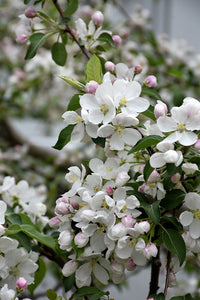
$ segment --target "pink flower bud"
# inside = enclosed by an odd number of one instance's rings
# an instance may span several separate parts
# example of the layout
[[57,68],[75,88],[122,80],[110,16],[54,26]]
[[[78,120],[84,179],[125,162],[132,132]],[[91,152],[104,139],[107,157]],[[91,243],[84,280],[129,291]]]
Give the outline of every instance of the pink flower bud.
[[73,234],[70,231],[66,230],[64,231],[62,231],[59,236],[58,241],[59,244],[61,249],[64,250],[66,250],[71,247],[71,243],[73,238]]
[[154,298],[149,298],[146,300],[154,300]]
[[139,191],[144,194],[145,194],[146,188],[147,188],[149,187],[145,184],[143,184],[143,185],[139,187]]
[[121,219],[123,225],[126,227],[133,227],[135,225],[136,221],[131,215],[126,216],[122,217],[122,221]]
[[76,261],[72,260],[71,260],[66,263],[65,264],[63,267],[62,272],[65,277],[67,277],[73,274],[76,270],[78,266],[78,263]]
[[150,75],[149,77],[148,75],[144,81],[144,85],[146,85],[148,87],[155,87],[157,84],[157,79],[154,75]]
[[78,248],[82,248],[82,247],[86,246],[89,240],[89,238],[85,236],[84,236],[82,232],[80,232],[75,236],[74,241],[75,245],[76,244]]
[[181,175],[178,173],[175,174],[171,176],[171,181],[174,183],[178,183],[180,181]]
[[49,225],[51,228],[55,228],[59,226],[60,222],[59,217],[57,216],[54,217],[49,220]]
[[157,182],[160,178],[160,174],[156,171],[154,170],[150,175],[148,179],[148,183],[153,183]]
[[21,292],[27,289],[27,282],[25,278],[21,277],[19,277],[19,278],[16,282],[16,289]]
[[158,252],[158,250],[156,246],[154,246],[156,245],[152,243],[148,245],[144,248],[143,253],[146,258],[149,259],[153,256],[153,257],[157,257],[156,256]]
[[144,169],[145,165],[146,164],[144,164],[140,166],[138,170],[139,173],[142,174],[143,174]]
[[55,212],[60,215],[64,215],[68,213],[69,211],[69,209],[66,203],[65,202],[61,202],[57,204],[56,203]]
[[135,68],[135,74],[140,74],[141,73],[143,68],[142,67],[141,65],[136,65]]
[[25,16],[28,18],[34,18],[36,16],[36,12],[34,8],[32,7],[28,7],[25,11]]
[[112,38],[114,42],[115,46],[119,46],[121,44],[122,40],[120,36],[118,35],[113,35]]
[[137,266],[134,262],[132,258],[130,258],[125,262],[125,266],[128,271],[133,271],[136,267]]
[[126,171],[123,171],[119,172],[116,176],[116,180],[115,182],[117,187],[122,187],[130,178],[130,177]]
[[99,84],[95,81],[92,80],[88,82],[85,86],[85,91],[86,93],[95,94],[96,91],[99,85],[97,85]]
[[200,150],[200,139],[198,139],[194,145],[194,147],[198,150]]
[[116,69],[116,65],[110,61],[108,61],[105,63],[105,67],[106,71],[111,72],[109,73],[113,73]]
[[154,112],[155,117],[158,118],[162,116],[166,116],[168,111],[167,105],[161,101],[159,100],[157,100],[157,104],[155,105]]
[[17,36],[16,41],[18,44],[24,44],[27,39],[27,35],[23,34],[19,34],[21,35]]
[[79,203],[78,203],[74,201],[70,201],[71,206],[76,210],[80,209],[79,208]]
[[107,190],[105,190],[108,195],[112,195],[113,193],[113,188],[110,186],[105,189]]
[[96,11],[92,16],[92,20],[96,26],[101,26],[102,25],[104,21],[104,17],[102,13],[100,11]]

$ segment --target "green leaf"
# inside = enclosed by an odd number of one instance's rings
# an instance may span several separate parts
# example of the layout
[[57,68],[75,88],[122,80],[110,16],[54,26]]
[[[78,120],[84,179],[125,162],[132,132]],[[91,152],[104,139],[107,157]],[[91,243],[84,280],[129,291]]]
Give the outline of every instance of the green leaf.
[[46,265],[42,258],[40,257],[39,256],[38,263],[37,261],[39,267],[35,273],[34,283],[29,285],[28,288],[31,294],[32,296],[33,294],[33,293],[36,287],[41,283],[45,276],[46,272]]
[[145,166],[144,169],[143,173],[144,177],[144,180],[147,181],[151,173],[153,172],[154,168],[152,167],[151,166],[149,161],[148,161]]
[[162,199],[161,203],[160,203],[162,207],[166,208],[168,210],[172,209],[177,207],[183,203],[185,197],[185,193],[181,190],[175,189],[177,190],[168,191],[164,199]]
[[70,276],[68,277],[63,277],[63,285],[66,293],[67,292],[70,290],[71,290],[75,283],[75,273]]
[[163,293],[159,293],[159,294],[155,296],[155,300],[165,300],[165,297]]
[[166,224],[162,226],[166,227],[164,228],[168,227],[166,228],[173,226],[174,228],[175,229],[179,231],[179,230],[183,230],[181,229],[183,228],[181,224],[177,219],[178,218],[176,218],[172,216],[168,216],[164,215],[162,218],[162,224]]
[[72,86],[78,89],[78,90],[85,91],[85,86],[80,82],[76,80],[66,76],[58,76]]
[[163,138],[161,136],[155,135],[150,135],[146,137],[145,137],[138,141],[136,145],[129,151],[129,154],[145,149],[148,147],[155,145],[160,142]]
[[163,227],[162,227],[163,229],[162,238],[165,245],[168,250],[174,254],[176,254],[178,257],[180,264],[181,265],[182,265],[185,259],[186,255],[186,248],[185,243],[181,235],[176,231],[172,229],[166,229]]
[[194,300],[194,298],[190,295],[192,294],[187,294],[183,296],[176,296],[169,299],[171,300]]
[[42,234],[38,231],[37,231],[35,227],[28,224],[22,224],[20,227],[22,232],[23,232],[32,238],[36,239],[36,240],[42,244],[47,246],[55,251],[55,242],[51,235],[46,235]]
[[24,0],[24,4],[28,4],[31,0]]
[[62,130],[61,131],[59,135],[58,139],[56,143],[53,147],[55,149],[61,150],[68,142],[69,144],[69,142],[71,138],[71,134],[76,124],[72,124],[74,125],[69,125]]
[[183,74],[182,70],[180,70],[177,68],[172,68],[168,69],[166,73],[169,75],[179,79],[183,79]]
[[148,109],[144,112],[142,112],[142,114],[151,119],[154,121],[156,121],[156,118],[154,114],[154,108],[151,104]]
[[[94,298],[93,299],[93,300],[95,299],[99,299],[99,297],[103,296],[104,295],[109,295],[109,292],[107,291],[102,291],[95,287],[84,286],[84,287],[79,288],[70,298],[70,300],[72,299],[77,299],[79,297],[81,297],[91,295],[98,295],[98,298]],[[75,298],[74,297],[76,296],[76,298]]]
[[149,217],[150,217],[155,224],[159,224],[160,220],[160,209],[159,207],[160,201],[156,200],[158,201],[156,201],[152,204],[148,204],[144,202],[141,204],[141,208],[142,206]]
[[155,99],[156,100],[162,100],[161,96],[159,94],[156,90],[151,88],[143,87],[142,90],[141,95],[146,95],[150,97]]
[[99,137],[97,138],[92,138],[93,142],[97,145],[103,148],[105,147],[105,142],[106,138],[103,138]]
[[108,43],[109,46],[114,47],[115,47],[115,45],[111,35],[105,32],[101,34],[98,38],[98,40],[104,42]]
[[21,231],[20,225],[18,224],[13,224],[7,229],[5,229],[5,233],[8,235],[12,235],[17,233]]
[[46,292],[46,294],[49,300],[56,300],[57,296],[57,295],[52,289],[48,289]]
[[78,0],[70,0],[66,1],[68,2],[66,11],[64,12],[68,15],[72,15],[78,8]]
[[64,66],[66,62],[67,56],[66,48],[65,47],[63,43],[55,42],[57,43],[54,43],[51,49],[52,58],[57,65]]
[[81,107],[79,101],[80,100],[79,97],[80,95],[79,94],[75,94],[71,99],[68,105],[67,110],[68,111],[75,111]]
[[88,62],[86,68],[86,79],[88,82],[92,80],[93,80],[101,84],[102,80],[101,71],[101,63],[99,59],[96,55],[93,55]]
[[39,32],[38,33],[34,33],[34,34],[30,36],[29,41],[30,39],[30,44],[25,57],[26,60],[29,59],[33,58],[35,56],[38,49],[46,39],[47,37],[48,36],[43,33]]

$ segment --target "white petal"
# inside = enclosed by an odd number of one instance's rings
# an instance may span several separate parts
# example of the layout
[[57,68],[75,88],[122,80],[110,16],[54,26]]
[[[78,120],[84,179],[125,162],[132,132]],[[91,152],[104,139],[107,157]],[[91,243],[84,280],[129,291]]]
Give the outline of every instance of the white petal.
[[163,141],[160,142],[156,145],[158,146],[156,146],[159,151],[164,152],[165,152],[169,150],[173,150],[174,149],[174,145],[171,143]]
[[82,265],[76,270],[76,279],[78,279],[82,281],[83,281],[84,278],[86,278],[90,277],[92,270],[91,265],[90,263],[86,263]]
[[165,165],[166,163],[166,161],[164,159],[164,153],[154,153],[150,158],[150,165],[154,168],[159,168]]
[[98,125],[90,123],[89,122],[86,126],[86,131],[89,136],[93,138],[97,138],[97,135]]
[[183,226],[188,226],[192,223],[193,219],[193,214],[191,212],[187,211],[186,211],[182,213],[181,212],[180,218],[179,216],[180,221]]
[[122,138],[123,137],[118,134],[119,133],[114,133],[111,138],[110,141],[110,149],[113,150],[123,150],[124,148],[124,142]]
[[99,281],[105,285],[107,285],[108,284],[109,276],[106,270],[97,263],[95,263],[93,270],[94,275]]
[[97,135],[100,137],[107,137],[111,135],[111,133],[112,135],[114,131],[114,127],[112,125],[106,124],[104,125],[102,125],[97,131]]
[[74,111],[66,111],[62,116],[62,117],[67,125],[72,124],[76,124],[77,122],[77,117],[79,117],[79,115]]
[[159,129],[163,132],[168,132],[173,131],[177,129],[177,124],[171,117],[163,116],[159,118],[158,118],[157,122]]
[[171,113],[172,117],[177,123],[181,123],[185,124],[187,120],[187,117],[188,119],[186,108],[185,110],[184,106],[180,106],[182,107],[174,107],[171,109]]
[[194,219],[192,223],[189,228],[189,231],[192,238],[196,239],[200,237],[200,220],[198,219]]
[[0,224],[4,224],[5,222],[5,216],[4,216],[7,209],[7,205],[4,201],[0,201]]
[[83,139],[84,135],[84,124],[82,123],[80,123],[76,125],[73,130],[71,136],[71,142],[79,142]]
[[96,110],[99,106],[96,99],[94,95],[90,94],[85,94],[82,96],[80,96],[80,104],[82,108],[89,109],[95,109],[96,107]]
[[186,194],[185,199],[185,203],[189,209],[190,208],[191,210],[195,210],[200,209],[200,195],[194,192],[189,192],[191,193]]
[[123,138],[125,143],[129,145],[134,146],[141,138],[141,134],[136,130],[131,128],[127,128],[125,129],[124,130],[124,136]]
[[179,143],[185,146],[193,145],[197,140],[198,137],[197,136],[194,132],[188,132],[184,131],[183,133],[182,131],[180,138],[178,139]]

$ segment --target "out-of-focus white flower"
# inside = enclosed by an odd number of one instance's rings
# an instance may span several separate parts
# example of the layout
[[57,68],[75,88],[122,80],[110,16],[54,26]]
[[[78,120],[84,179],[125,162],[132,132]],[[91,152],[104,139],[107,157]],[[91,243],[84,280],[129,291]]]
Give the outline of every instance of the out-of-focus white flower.
[[198,166],[196,165],[198,164],[190,163],[184,163],[182,166],[182,170],[184,171],[186,175],[191,175],[195,173],[195,172],[199,170]]
[[65,264],[63,267],[62,272],[65,277],[67,277],[71,275],[75,272],[78,267],[78,262],[74,261],[75,260],[71,260],[66,263]]

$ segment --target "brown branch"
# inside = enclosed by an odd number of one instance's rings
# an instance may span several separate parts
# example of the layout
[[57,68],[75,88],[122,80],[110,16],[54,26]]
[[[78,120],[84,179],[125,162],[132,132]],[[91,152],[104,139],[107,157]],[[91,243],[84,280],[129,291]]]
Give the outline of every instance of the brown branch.
[[[73,31],[69,25],[70,24],[66,24],[66,27],[65,32],[69,33],[69,34],[75,42],[78,45],[82,52],[87,58],[88,59],[90,59],[91,56],[89,52],[84,46],[85,45],[81,45],[73,32]],[[62,19],[66,18],[65,17],[64,13],[59,4],[57,0],[52,0]]]
[[158,289],[159,289],[158,282],[159,284],[159,274],[161,265],[160,256],[160,247],[158,247],[158,252],[156,257],[153,257],[152,261],[151,270],[151,277],[149,293],[148,297],[153,294],[156,294]]
[[166,273],[166,278],[165,282],[164,295],[165,296],[167,295],[167,291],[169,284],[169,280],[170,268],[171,254],[169,250],[167,253],[167,258]]

